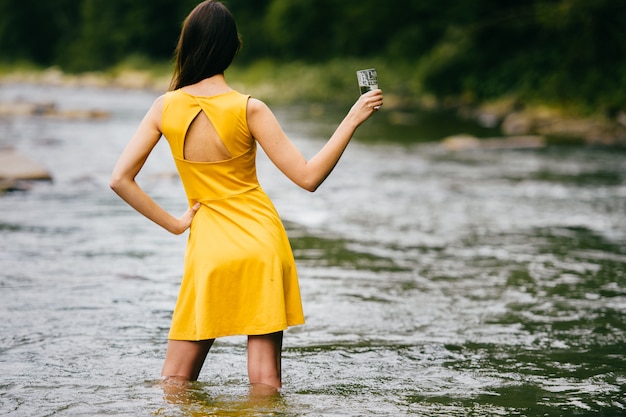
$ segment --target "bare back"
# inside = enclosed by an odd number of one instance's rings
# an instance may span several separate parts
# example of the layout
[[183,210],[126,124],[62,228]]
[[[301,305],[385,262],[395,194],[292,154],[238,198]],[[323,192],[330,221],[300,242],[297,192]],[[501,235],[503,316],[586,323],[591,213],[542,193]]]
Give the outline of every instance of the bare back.
[[188,129],[184,143],[183,155],[186,160],[196,162],[213,162],[226,160],[232,157],[230,153],[219,136],[214,127],[204,112],[200,110]]

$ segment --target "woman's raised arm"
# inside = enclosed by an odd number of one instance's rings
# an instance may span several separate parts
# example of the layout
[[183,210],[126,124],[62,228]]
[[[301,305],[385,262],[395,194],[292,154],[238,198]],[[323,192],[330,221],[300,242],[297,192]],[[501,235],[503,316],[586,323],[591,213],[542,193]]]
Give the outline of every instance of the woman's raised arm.
[[270,109],[262,102],[255,99],[250,99],[248,105],[248,124],[253,137],[257,140],[273,163],[290,179],[299,186],[311,192],[315,191],[333,170],[357,128],[383,105],[382,90],[374,90],[360,96],[328,141],[317,154],[308,161],[288,138]]

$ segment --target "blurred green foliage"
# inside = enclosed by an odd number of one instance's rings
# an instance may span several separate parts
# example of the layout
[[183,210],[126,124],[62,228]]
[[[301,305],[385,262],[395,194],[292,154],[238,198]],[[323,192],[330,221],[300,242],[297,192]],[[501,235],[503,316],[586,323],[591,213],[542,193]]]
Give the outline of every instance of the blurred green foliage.
[[[412,68],[407,82],[439,97],[456,97],[478,101],[508,95],[581,105],[596,110],[615,112],[626,104],[626,2],[619,0],[459,0],[443,3],[426,0],[399,0],[391,3],[371,0],[226,0],[226,4],[236,16],[244,45],[237,62],[244,64],[267,59],[280,63],[297,62],[316,64],[344,59],[374,58],[387,62],[389,67]],[[170,60],[182,21],[198,0],[56,0],[52,3],[33,0],[0,0],[0,62],[29,61],[42,66],[55,65],[72,72],[108,69],[134,56],[157,62]]]

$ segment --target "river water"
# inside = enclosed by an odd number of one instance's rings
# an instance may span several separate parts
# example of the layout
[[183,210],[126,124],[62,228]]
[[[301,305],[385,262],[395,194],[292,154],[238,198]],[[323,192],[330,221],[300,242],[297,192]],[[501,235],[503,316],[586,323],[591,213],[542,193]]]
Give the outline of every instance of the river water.
[[[117,157],[156,94],[147,92],[13,85],[0,86],[0,100],[54,101],[62,109],[98,109],[112,112],[109,119],[97,121],[26,117],[0,118],[0,146],[11,146],[50,169],[55,181],[37,184],[29,191],[0,195],[0,414],[15,416],[202,416],[207,415],[312,416],[409,415],[432,416],[519,416],[624,415],[626,407],[626,151],[617,149],[551,145],[543,149],[450,152],[432,139],[473,129],[479,134],[494,134],[438,116],[417,115],[405,125],[389,125],[390,113],[382,111],[362,126],[333,174],[315,194],[306,193],[290,183],[260,154],[259,178],[284,219],[297,260],[307,324],[286,331],[283,363],[284,387],[279,397],[257,398],[248,393],[244,337],[218,339],[199,378],[184,397],[168,398],[158,384],[167,332],[181,274],[185,237],[167,234],[131,210],[108,189],[109,175]],[[307,105],[275,109],[286,131],[307,156],[312,156],[344,112]],[[186,201],[165,144],[159,144],[140,176],[139,183],[167,209],[182,214]]]

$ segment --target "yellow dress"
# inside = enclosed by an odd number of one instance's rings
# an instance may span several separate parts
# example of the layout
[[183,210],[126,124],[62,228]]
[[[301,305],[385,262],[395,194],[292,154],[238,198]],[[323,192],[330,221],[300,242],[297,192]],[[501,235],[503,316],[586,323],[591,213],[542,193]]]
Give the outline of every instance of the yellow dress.
[[[304,322],[296,268],[291,248],[281,220],[268,196],[259,185],[256,174],[256,142],[248,129],[246,111],[249,97],[234,91],[209,97],[191,95],[180,89],[165,94],[162,121],[162,131],[169,144],[190,205],[202,203],[191,224],[185,257],[184,272],[168,338],[175,340],[201,340],[233,335],[255,335],[273,333]],[[233,158],[216,162],[195,162],[185,160],[183,154],[184,142],[188,128],[200,111],[204,112]]]

